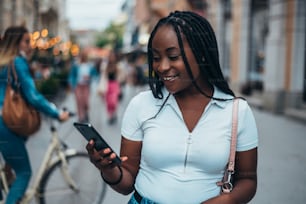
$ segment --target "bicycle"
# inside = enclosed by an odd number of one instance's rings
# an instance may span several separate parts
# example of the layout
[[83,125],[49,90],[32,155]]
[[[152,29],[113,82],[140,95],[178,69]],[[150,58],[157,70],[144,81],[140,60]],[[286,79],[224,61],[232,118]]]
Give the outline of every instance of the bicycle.
[[[68,146],[59,136],[57,129],[54,124],[52,121],[50,128],[51,134],[52,136],[50,140],[46,151],[41,162],[37,173],[33,179],[33,184],[29,186],[20,204],[29,204],[35,197],[37,203],[42,204],[61,203],[70,204],[75,203],[100,204],[105,196],[107,185],[100,177],[99,172],[90,162],[87,152],[82,152]],[[9,190],[7,179],[4,170],[4,160],[0,159],[0,180],[2,197],[3,201]]]

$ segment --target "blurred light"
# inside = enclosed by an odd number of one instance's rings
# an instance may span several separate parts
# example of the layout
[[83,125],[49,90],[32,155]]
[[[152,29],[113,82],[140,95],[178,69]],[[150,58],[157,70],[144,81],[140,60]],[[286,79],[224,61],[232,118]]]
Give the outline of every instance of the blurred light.
[[49,43],[48,42],[44,42],[43,47],[43,49],[48,49],[49,47]]
[[61,41],[61,38],[58,36],[56,36],[55,39],[57,43]]
[[30,41],[31,48],[34,48],[32,49],[36,48],[36,41],[32,39]]
[[43,37],[47,37],[48,35],[48,30],[47,29],[43,29],[41,32],[41,36]]
[[67,41],[66,44],[67,49],[70,49],[72,45],[72,42],[71,41]]
[[75,56],[77,56],[78,55],[80,50],[78,45],[74,44],[71,46],[71,50],[70,50],[72,55]]
[[44,41],[41,39],[40,38],[37,42],[37,46],[39,49],[43,48],[44,44]]
[[40,32],[39,31],[35,31],[32,36],[33,41],[34,40],[37,40],[40,36]]

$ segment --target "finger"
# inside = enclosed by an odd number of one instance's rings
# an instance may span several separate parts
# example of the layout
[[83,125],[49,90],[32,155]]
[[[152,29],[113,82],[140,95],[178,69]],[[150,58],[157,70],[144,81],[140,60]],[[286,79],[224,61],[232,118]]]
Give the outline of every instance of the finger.
[[107,154],[106,154],[103,156],[104,158],[107,162],[108,163],[110,163],[115,159],[116,155],[115,153],[111,152]]
[[117,163],[116,164],[115,160],[117,156],[116,153],[112,152],[113,153],[110,153],[108,157],[105,157],[106,163],[112,167],[115,165],[116,167]]
[[124,162],[128,160],[128,157],[127,156],[123,156],[119,158],[122,160],[120,161]]
[[111,149],[110,148],[106,148],[102,151],[104,155],[108,155],[112,153]]
[[88,152],[90,155],[94,154],[94,141],[92,140],[90,140],[86,146],[86,148]]
[[94,164],[96,165],[97,164],[101,162],[102,158],[98,158],[90,157],[90,161]]
[[102,157],[100,157],[94,160],[96,161],[93,162],[97,163],[99,163],[105,158]]
[[112,162],[105,158],[99,158],[94,161],[96,162],[93,162],[95,166],[99,169],[111,168],[112,164]]

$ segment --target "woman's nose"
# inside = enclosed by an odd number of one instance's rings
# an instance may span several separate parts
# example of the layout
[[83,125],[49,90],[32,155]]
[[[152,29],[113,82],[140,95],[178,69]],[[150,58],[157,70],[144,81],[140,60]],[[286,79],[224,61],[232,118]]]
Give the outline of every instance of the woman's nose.
[[158,72],[164,72],[168,70],[169,70],[170,66],[170,64],[169,60],[165,59],[162,59],[158,67]]

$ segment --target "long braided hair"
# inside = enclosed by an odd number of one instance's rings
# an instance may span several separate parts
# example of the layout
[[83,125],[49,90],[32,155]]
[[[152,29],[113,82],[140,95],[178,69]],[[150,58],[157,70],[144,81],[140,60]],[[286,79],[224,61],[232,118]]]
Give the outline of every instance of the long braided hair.
[[[209,98],[222,101],[231,100],[236,96],[230,88],[222,73],[219,62],[219,56],[216,38],[213,30],[209,22],[203,17],[195,13],[188,11],[176,11],[170,13],[167,17],[160,19],[154,28],[148,42],[148,54],[149,76],[149,84],[155,98],[163,99],[162,91],[163,83],[153,69],[153,62],[152,41],[157,31],[161,26],[166,25],[172,26],[177,36],[181,54],[188,73],[194,85],[198,90],[202,94]],[[185,53],[183,45],[183,37],[186,39],[199,66],[201,74],[210,86],[216,86],[223,92],[233,96],[233,98],[227,99],[215,98],[210,96],[200,89],[200,88],[196,83],[194,79],[188,62]]]

